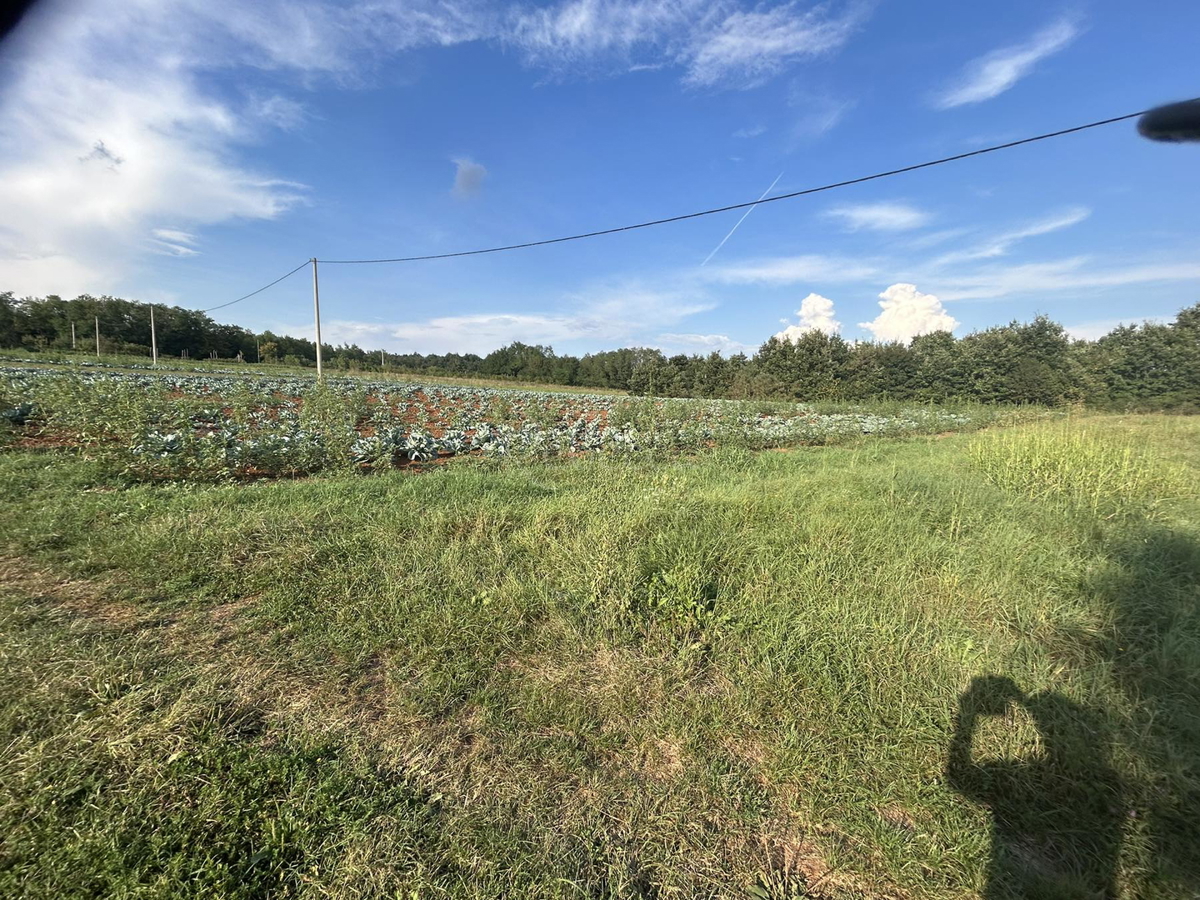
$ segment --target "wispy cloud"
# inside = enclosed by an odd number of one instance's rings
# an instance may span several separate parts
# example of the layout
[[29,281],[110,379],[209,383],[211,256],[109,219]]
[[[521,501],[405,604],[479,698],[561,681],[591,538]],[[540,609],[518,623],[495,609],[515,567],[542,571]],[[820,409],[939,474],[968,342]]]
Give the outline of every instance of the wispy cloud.
[[922,227],[930,221],[931,215],[908,204],[888,202],[869,204],[848,205],[831,208],[825,212],[826,216],[840,220],[847,230],[899,231],[910,230]]
[[[712,310],[716,304],[693,292],[657,288],[637,281],[597,286],[563,296],[557,305],[564,311],[475,313],[398,322],[385,322],[339,319],[322,322],[323,338],[332,342],[348,341],[395,351],[486,353],[513,341],[558,345],[573,342],[595,348],[634,344],[651,345],[658,343],[660,332],[698,314]],[[278,323],[285,333],[305,333],[303,325],[297,323]]]
[[801,283],[838,283],[866,281],[878,276],[879,269],[875,262],[854,258],[813,254],[752,260],[737,264],[728,264],[706,270],[705,277],[722,283],[783,285]]
[[452,160],[456,167],[455,177],[452,190],[455,195],[461,198],[467,198],[475,195],[479,192],[488,173],[484,166],[468,158],[463,157]]
[[793,117],[788,134],[790,144],[793,149],[804,143],[810,142],[832,131],[845,117],[855,105],[854,101],[832,95],[828,92],[815,90],[807,84],[795,83],[789,91],[788,108]]
[[1068,335],[1077,340],[1095,340],[1109,333],[1118,327],[1125,325],[1152,324],[1167,324],[1173,320],[1169,317],[1161,316],[1152,316],[1140,319],[1132,318],[1095,320],[1064,326]]
[[947,300],[995,299],[1013,295],[1035,295],[1053,292],[1069,292],[1161,282],[1200,281],[1200,263],[1185,262],[1133,261],[1123,264],[1106,264],[1088,256],[1077,257],[1007,266],[990,266],[974,272],[942,275],[938,280],[942,286],[938,292]]
[[1090,216],[1092,210],[1083,206],[1074,206],[1042,218],[1012,230],[998,234],[970,248],[945,254],[934,261],[934,266],[944,266],[966,261],[997,258],[1008,254],[1015,245],[1028,238],[1047,234],[1079,224]]
[[510,17],[500,40],[517,49],[528,64],[560,73],[607,68],[622,71],[667,64],[683,68],[683,82],[698,87],[751,87],[762,83],[795,62],[835,52],[845,44],[869,14],[872,4],[866,2],[830,3],[806,7],[794,1],[770,8],[739,9],[722,0],[566,0],[543,8],[518,8]]
[[935,107],[945,109],[986,101],[1010,89],[1019,81],[1031,73],[1038,62],[1064,49],[1080,34],[1081,28],[1077,18],[1062,17],[1035,34],[1027,42],[998,49],[969,63],[955,81],[934,98]]
[[762,135],[767,131],[766,126],[760,124],[753,126],[739,129],[732,134],[732,137],[739,139],[750,139]]
[[[5,90],[0,95],[0,261],[8,288],[24,293],[114,291],[145,253],[192,254],[194,245],[149,235],[164,220],[194,231],[219,223],[275,218],[307,200],[308,190],[290,178],[245,162],[247,148],[275,131],[303,129],[313,116],[294,93],[320,83],[344,87],[368,83],[382,64],[405,52],[477,41],[509,49],[527,64],[561,77],[669,66],[686,83],[705,88],[736,88],[759,82],[796,62],[837,51],[867,15],[868,7],[834,1],[813,7],[795,2],[745,11],[728,0],[564,0],[542,7],[414,0],[402,4],[355,0],[340,3],[276,0],[237,4],[184,0],[93,0],[82,4],[41,3],[7,41]],[[459,167],[459,194],[477,189],[483,170],[473,163]]]
[[187,232],[175,229],[156,228],[151,230],[152,238],[152,249],[158,253],[179,257],[198,256],[199,252],[195,247],[197,240],[195,236]]
[[692,353],[709,353],[716,351],[724,354],[749,353],[756,349],[756,345],[748,344],[734,340],[723,334],[669,333],[658,334],[656,344],[667,351],[676,350]]
[[690,49],[685,81],[693,85],[712,86],[733,81],[747,87],[760,84],[794,61],[830,53],[842,47],[869,14],[869,6],[864,3],[851,4],[838,14],[832,13],[829,4],[803,9],[793,2],[774,8],[735,12],[726,17],[714,31],[698,38]]
[[154,228],[151,233],[154,237],[162,240],[180,244],[193,245],[198,241],[193,234],[181,230],[162,228]]

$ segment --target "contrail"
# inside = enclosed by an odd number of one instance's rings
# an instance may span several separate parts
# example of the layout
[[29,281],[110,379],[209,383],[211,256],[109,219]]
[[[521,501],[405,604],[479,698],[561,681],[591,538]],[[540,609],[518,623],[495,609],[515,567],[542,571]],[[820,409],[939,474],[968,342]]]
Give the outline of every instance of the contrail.
[[708,263],[728,240],[742,223],[759,203],[770,193],[782,176],[783,172],[781,172],[755,203],[749,207],[743,215],[728,233],[716,247],[708,256],[701,265],[702,267]]

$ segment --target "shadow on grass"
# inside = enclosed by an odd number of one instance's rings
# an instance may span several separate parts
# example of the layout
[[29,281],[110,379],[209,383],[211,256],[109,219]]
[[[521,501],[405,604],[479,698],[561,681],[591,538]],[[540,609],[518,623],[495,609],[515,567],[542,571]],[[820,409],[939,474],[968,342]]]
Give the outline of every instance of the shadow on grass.
[[1130,721],[1127,725],[1141,774],[1130,803],[1144,821],[1149,847],[1145,863],[1158,885],[1182,896],[1200,896],[1200,544],[1193,535],[1161,527],[1146,527],[1125,533],[1107,552],[1112,564],[1088,586],[1112,605],[1115,616],[1115,641],[1107,648],[1116,678],[1129,699]]
[[[1126,715],[1088,708],[1051,691],[1027,695],[1009,677],[978,676],[960,699],[955,733],[949,749],[946,777],[954,789],[991,810],[993,839],[985,896],[990,900],[1025,898],[1115,898],[1123,837],[1129,835],[1126,869],[1153,895],[1200,896],[1200,664],[1200,545],[1192,535],[1148,524],[1127,530],[1104,542],[1108,564],[1087,579],[1083,591],[1111,608],[1112,633],[1089,647],[1111,672],[1116,687],[1128,697]],[[975,734],[983,717],[1008,716],[1022,707],[1036,724],[1040,737],[1039,753],[1027,759],[979,760],[974,752]],[[1132,760],[1122,781],[1110,761],[1110,747],[1119,740]]]
[[[947,779],[957,791],[991,809],[993,842],[985,896],[988,900],[1067,897],[1114,898],[1115,876],[1123,830],[1119,780],[1109,763],[1109,742],[1103,716],[1052,692],[1025,695],[1011,679],[995,676],[976,677],[961,699],[947,766]],[[973,754],[974,735],[982,716],[1009,716],[1017,706],[1024,708],[1036,724],[1041,738],[1041,752],[1034,758],[978,761]]]

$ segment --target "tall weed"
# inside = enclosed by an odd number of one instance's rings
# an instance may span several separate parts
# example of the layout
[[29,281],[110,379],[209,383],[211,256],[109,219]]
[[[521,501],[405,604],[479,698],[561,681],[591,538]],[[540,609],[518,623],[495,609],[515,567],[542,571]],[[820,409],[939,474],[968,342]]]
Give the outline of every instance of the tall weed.
[[1109,517],[1124,511],[1150,512],[1163,501],[1179,495],[1185,482],[1181,473],[1135,444],[1131,436],[1088,425],[1077,420],[1056,422],[989,432],[976,438],[969,447],[969,458],[993,483],[1033,499],[1060,500]]

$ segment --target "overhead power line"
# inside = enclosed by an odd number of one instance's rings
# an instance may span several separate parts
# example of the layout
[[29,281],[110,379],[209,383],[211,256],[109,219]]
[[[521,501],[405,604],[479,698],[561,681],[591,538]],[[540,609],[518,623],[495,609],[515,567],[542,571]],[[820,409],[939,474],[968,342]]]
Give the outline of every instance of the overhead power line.
[[305,261],[284,275],[250,293],[231,301],[209,308],[204,309],[199,311],[205,313],[233,305],[256,295],[279,283],[304,268],[310,264],[311,260],[305,260]]
[[[411,262],[481,255],[562,243],[630,231],[754,207],[760,205],[809,195],[881,179],[1067,135],[1136,118],[1152,111],[1143,110],[936,159],[842,181],[730,205],[628,225],[542,240],[463,251],[392,258],[319,260],[328,264],[366,264]],[[266,285],[236,299],[200,311],[209,312],[228,307],[252,297],[279,283],[315,261],[310,259]],[[1200,103],[1200,98],[1184,102],[1190,104]]]
[[723,213],[818,193],[889,177],[1071,134],[1139,117],[1147,110],[1131,113],[954,155],[829,184],[725,206],[628,225],[554,238],[508,245],[446,253],[390,258],[366,259],[320,260],[328,264],[356,264],[399,263],[452,258],[495,253],[573,241],[630,231]]

